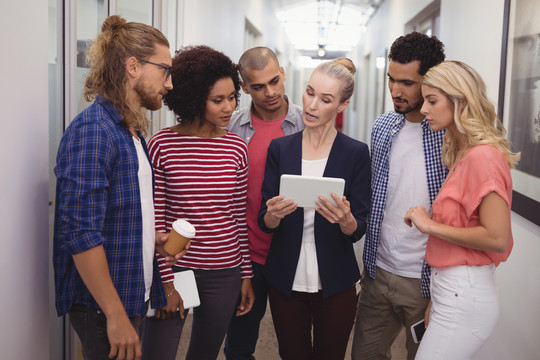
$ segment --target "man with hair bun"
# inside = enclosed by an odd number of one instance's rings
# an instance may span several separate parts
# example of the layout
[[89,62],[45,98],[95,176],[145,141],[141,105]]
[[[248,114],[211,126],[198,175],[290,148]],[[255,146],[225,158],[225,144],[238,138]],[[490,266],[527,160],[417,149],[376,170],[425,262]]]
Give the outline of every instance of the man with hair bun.
[[369,216],[363,255],[364,268],[361,285],[352,351],[352,360],[391,359],[391,345],[405,325],[408,360],[414,359],[418,346],[411,333],[411,326],[422,320],[429,302],[429,283],[430,269],[424,260],[427,237],[415,228],[409,228],[403,224],[403,215],[411,206],[421,204],[429,209],[446,176],[446,169],[441,160],[441,151],[443,131],[432,131],[420,111],[423,103],[421,88],[422,77],[430,68],[444,61],[444,45],[434,36],[413,32],[395,40],[389,52],[388,85],[395,109],[380,116],[375,122],[371,133],[372,187],[371,211]]
[[55,172],[57,176],[53,259],[55,275],[56,306],[59,317],[69,313],[70,322],[81,340],[83,357],[87,359],[141,359],[140,336],[150,297],[155,308],[167,303],[155,261],[155,250],[167,257],[169,264],[184,255],[169,256],[162,248],[169,234],[155,233],[153,195],[153,172],[144,138],[148,125],[145,110],[158,110],[162,105],[162,98],[172,87],[170,72],[171,60],[168,41],[160,31],[145,24],[129,22],[118,16],[111,16],[104,21],[101,32],[87,53],[90,71],[85,81],[84,94],[87,101],[95,101],[74,119],[63,135],[58,150]]

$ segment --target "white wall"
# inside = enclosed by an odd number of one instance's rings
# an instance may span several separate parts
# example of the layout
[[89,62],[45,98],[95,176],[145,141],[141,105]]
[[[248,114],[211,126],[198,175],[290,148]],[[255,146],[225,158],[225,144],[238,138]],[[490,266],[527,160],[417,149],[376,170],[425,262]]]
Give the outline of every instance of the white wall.
[[[497,273],[500,295],[501,314],[497,328],[480,352],[479,359],[515,359],[526,360],[539,358],[540,350],[540,287],[537,282],[540,277],[540,263],[537,258],[540,253],[540,228],[516,214],[512,212],[512,226],[515,245],[509,260],[498,267]],[[489,98],[497,105],[498,98],[504,0],[441,0],[440,39],[445,45],[447,58],[464,61],[478,70],[486,83]],[[355,62],[362,67],[365,55],[376,53],[381,47],[389,47],[397,37],[404,34],[404,25],[431,1],[415,0],[386,0],[371,21],[362,43],[355,52]],[[365,79],[369,84],[360,84],[360,89],[366,88],[363,94],[359,94],[361,104],[369,107],[369,101],[363,100],[373,88],[373,80]],[[369,117],[361,116],[366,112],[359,109],[357,129],[374,120]],[[357,130],[353,135],[363,135],[358,139],[366,141],[369,135]],[[386,104],[387,111],[392,108],[391,100],[387,95]],[[374,72],[374,65],[370,63],[370,72]]]
[[496,104],[498,98],[500,66],[504,7],[504,0],[441,0],[440,40],[445,44],[446,59],[464,61],[480,72],[486,84],[488,97]]
[[355,93],[358,106],[355,114],[349,109],[347,122],[356,120],[356,124],[346,124],[346,128],[351,131],[347,134],[369,143],[370,137],[370,131],[374,121],[381,112],[376,106],[378,97],[382,97],[383,92],[385,92],[385,101],[383,105],[384,111],[392,110],[392,103],[386,82],[384,82],[382,87],[377,85],[382,76],[386,79],[385,69],[382,74],[377,73],[375,62],[376,57],[385,55],[396,38],[404,34],[405,24],[413,18],[420,11],[430,4],[430,0],[384,0],[369,22],[366,31],[363,35],[359,44],[351,55],[357,67],[358,77]]
[[199,1],[197,0],[184,0],[184,5],[179,17],[179,21],[183,29],[183,37],[180,41],[182,45],[207,45],[225,53],[233,59],[237,59],[243,53],[244,27],[245,7],[241,6],[246,1],[214,0]]
[[290,52],[289,44],[268,2],[263,0],[183,0],[183,7],[180,11],[180,23],[183,29],[183,37],[181,41],[183,45],[208,45],[228,55],[233,61],[237,61],[244,51],[244,38],[245,20],[248,19],[262,34],[262,45],[282,52],[288,59]]
[[3,1],[0,6],[0,46],[2,53],[0,60],[0,94],[2,113],[3,135],[0,144],[0,167],[2,171],[0,183],[0,282],[2,290],[0,305],[3,314],[0,326],[0,357],[7,360],[26,359],[42,359],[47,357],[49,346],[48,302],[49,292],[48,263],[48,130],[47,37],[48,3],[41,0],[28,0],[16,3]]
[[519,215],[512,213],[512,227],[514,239],[514,248],[508,261],[499,266],[496,273],[499,286],[501,311],[498,325],[494,333],[481,350],[479,359],[531,360],[540,358],[540,344],[539,340],[540,330],[540,287],[538,281],[540,277],[540,267],[537,256],[540,252],[540,229]]
[[[179,24],[182,28],[182,36],[179,41],[183,46],[192,45],[207,45],[223,52],[236,62],[245,50],[244,38],[245,24],[246,19],[250,21],[262,35],[258,45],[268,47],[280,54],[279,59],[286,72],[287,78],[291,80],[285,82],[287,94],[293,89],[292,77],[293,73],[292,65],[296,55],[291,47],[290,43],[279,23],[269,2],[264,0],[181,0],[182,5],[179,11]],[[242,106],[249,104],[249,96],[242,92],[241,97]]]

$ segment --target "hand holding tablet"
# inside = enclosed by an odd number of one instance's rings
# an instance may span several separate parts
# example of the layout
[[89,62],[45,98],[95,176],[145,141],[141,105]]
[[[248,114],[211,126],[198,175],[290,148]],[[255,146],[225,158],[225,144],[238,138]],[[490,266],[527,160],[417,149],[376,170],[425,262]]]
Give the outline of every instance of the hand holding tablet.
[[[188,309],[200,306],[200,300],[197,286],[193,270],[185,270],[187,271],[178,272],[174,273],[174,286],[176,290],[180,295],[183,301],[184,309]],[[151,317],[155,316],[155,309],[149,308],[146,316]]]
[[311,208],[317,208],[316,202],[319,196],[324,196],[336,206],[335,202],[331,196],[332,191],[342,198],[344,192],[345,180],[341,178],[321,177],[306,176],[283,174],[280,179],[280,188],[279,195],[284,196],[284,200],[288,200],[291,199],[296,202],[298,207]]

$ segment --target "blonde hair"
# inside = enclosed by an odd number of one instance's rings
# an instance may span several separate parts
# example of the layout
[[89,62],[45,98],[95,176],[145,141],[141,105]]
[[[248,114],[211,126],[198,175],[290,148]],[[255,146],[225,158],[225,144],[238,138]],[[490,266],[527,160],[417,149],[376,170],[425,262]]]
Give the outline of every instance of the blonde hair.
[[163,45],[169,47],[168,40],[160,31],[148,25],[134,22],[128,22],[116,14],[105,19],[100,33],[85,55],[90,66],[90,71],[85,80],[84,91],[84,96],[87,101],[93,101],[98,94],[102,95],[119,109],[122,117],[124,126],[131,127],[145,134],[149,124],[145,114],[141,108],[135,108],[130,104],[126,87],[127,79],[125,64],[127,59],[133,56],[139,60],[146,60],[156,53],[156,45]]
[[342,103],[349,99],[352,95],[354,90],[354,75],[356,71],[355,65],[353,63],[350,59],[342,57],[337,59],[319,64],[313,72],[320,72],[325,74],[332,78],[340,80],[343,84],[341,90],[341,97],[340,102]]
[[[458,131],[467,137],[469,147],[482,144],[490,145],[500,150],[507,160],[510,167],[514,167],[520,157],[520,153],[512,153],[510,149],[510,142],[505,138],[506,130],[496,113],[495,108],[486,95],[486,86],[479,74],[471,67],[463,62],[455,61],[445,61],[429,69],[423,78],[423,84],[438,89],[453,103],[454,113],[454,121]],[[459,147],[458,140],[447,130],[443,138],[442,155],[442,160],[449,168],[455,163]]]

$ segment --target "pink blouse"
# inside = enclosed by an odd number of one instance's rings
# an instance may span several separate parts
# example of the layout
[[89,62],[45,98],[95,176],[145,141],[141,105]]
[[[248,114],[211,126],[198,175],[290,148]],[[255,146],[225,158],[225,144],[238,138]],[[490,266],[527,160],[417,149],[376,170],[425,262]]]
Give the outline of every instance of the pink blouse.
[[[432,219],[436,222],[456,227],[472,227],[480,225],[479,213],[478,208],[483,198],[493,191],[505,200],[508,205],[508,218],[510,214],[512,195],[512,182],[509,165],[503,154],[497,149],[488,145],[477,145],[470,150],[465,155],[450,171],[448,176],[432,206]],[[426,260],[432,267],[445,267],[462,265],[477,266],[492,264],[497,265],[508,258],[513,246],[513,240],[511,235],[509,249],[504,253],[476,250],[456,245],[431,235],[428,239],[426,250]]]

